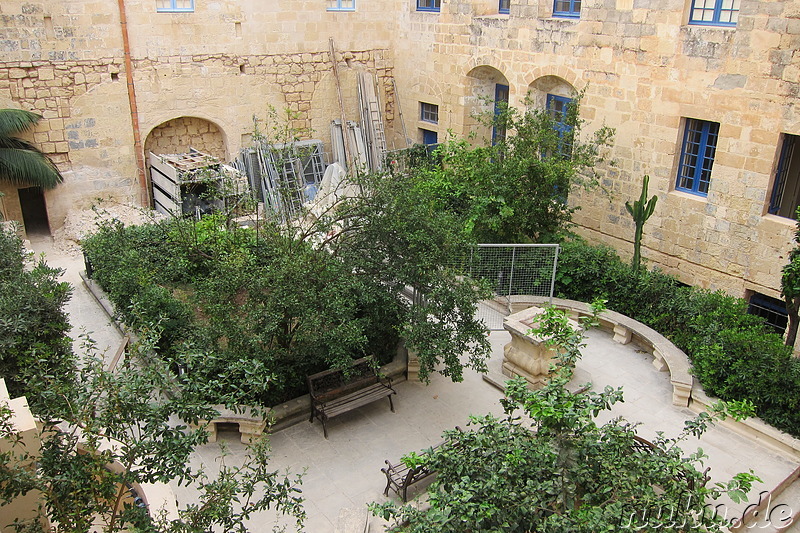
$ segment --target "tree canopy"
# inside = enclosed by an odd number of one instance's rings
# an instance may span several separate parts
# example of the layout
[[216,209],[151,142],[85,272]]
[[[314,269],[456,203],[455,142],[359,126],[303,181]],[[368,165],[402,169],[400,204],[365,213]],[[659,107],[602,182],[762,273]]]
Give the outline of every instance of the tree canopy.
[[567,201],[574,187],[593,188],[600,184],[595,168],[605,157],[614,135],[613,129],[603,126],[584,140],[581,135],[583,122],[579,117],[580,95],[568,106],[566,114],[555,117],[550,111],[529,108],[523,111],[506,106],[498,113],[480,118],[505,133],[492,144],[473,146],[468,139],[450,139],[439,145],[430,159],[415,153],[409,158],[417,187],[439,203],[440,207],[462,218],[467,230],[478,242],[498,243],[537,242],[558,242],[568,231],[573,212],[578,208]]
[[[38,422],[34,440],[24,437],[12,422],[13,414],[6,403],[0,400],[0,505],[32,492],[39,494],[39,516],[47,516],[62,532],[131,531],[202,533],[212,530],[247,532],[246,523],[254,512],[271,508],[294,519],[299,531],[304,518],[299,476],[283,475],[268,469],[269,449],[266,439],[253,444],[243,465],[232,467],[223,466],[216,476],[191,468],[189,458],[195,447],[208,441],[207,431],[189,429],[218,415],[193,387],[184,387],[161,361],[153,357],[153,334],[143,331],[114,373],[105,369],[103,358],[87,338],[77,363],[67,332],[70,327],[62,308],[71,293],[71,286],[56,279],[61,273],[40,261],[27,269],[19,237],[0,231],[0,275],[4,281],[0,297],[0,377],[5,377],[12,398],[25,395]],[[135,489],[143,483],[172,481],[192,484],[198,491],[198,501],[179,509],[177,516],[167,516],[137,504]],[[4,511],[0,515],[0,529],[12,524],[19,531],[42,531],[41,520],[22,521]],[[36,439],[42,443],[39,448],[31,445]]]
[[581,333],[571,329],[564,313],[549,309],[535,330],[560,351],[551,379],[541,390],[530,391],[524,379],[508,381],[503,416],[473,416],[467,429],[445,431],[446,444],[425,454],[411,454],[403,459],[409,466],[423,463],[438,476],[429,488],[429,508],[412,504],[399,506],[392,502],[372,505],[373,511],[398,524],[397,529],[406,532],[459,532],[496,531],[525,533],[532,531],[608,532],[659,529],[722,531],[724,517],[715,515],[706,502],[725,493],[735,501],[743,501],[752,481],[759,479],[749,473],[739,474],[732,481],[707,487],[700,467],[703,456],[701,451],[685,456],[677,444],[690,435],[699,436],[716,417],[749,414],[752,405],[719,405],[712,415],[704,413],[687,422],[682,434],[672,439],[661,435],[649,446],[641,446],[635,437],[636,426],[618,418],[601,425],[596,420],[598,414],[623,399],[622,390],[608,387],[600,392],[572,393],[565,387],[572,377],[574,365],[582,346]]

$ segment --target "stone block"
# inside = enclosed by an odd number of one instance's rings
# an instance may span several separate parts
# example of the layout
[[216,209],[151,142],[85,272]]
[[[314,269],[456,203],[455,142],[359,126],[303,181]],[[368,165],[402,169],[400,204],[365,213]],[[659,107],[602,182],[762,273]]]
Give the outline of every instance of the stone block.
[[613,339],[614,341],[624,345],[630,343],[632,339],[632,334],[631,330],[624,326],[619,324],[614,326],[613,331],[614,335]]

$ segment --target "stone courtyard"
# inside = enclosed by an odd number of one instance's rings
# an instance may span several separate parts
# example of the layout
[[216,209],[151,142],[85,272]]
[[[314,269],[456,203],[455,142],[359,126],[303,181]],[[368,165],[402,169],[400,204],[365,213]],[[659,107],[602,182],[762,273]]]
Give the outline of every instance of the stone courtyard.
[[[305,421],[271,434],[272,465],[276,469],[305,474],[302,487],[307,516],[305,531],[319,533],[354,531],[345,527],[355,519],[366,519],[366,503],[386,501],[382,493],[387,481],[380,470],[386,459],[396,463],[402,455],[440,443],[442,430],[468,424],[470,414],[502,413],[499,401],[503,393],[489,381],[502,381],[501,369],[503,347],[511,338],[506,332],[492,331],[489,336],[493,349],[488,378],[467,370],[462,383],[453,383],[441,376],[434,375],[429,385],[408,381],[396,384],[395,413],[390,412],[387,401],[376,402],[331,420],[328,440],[323,437],[321,424]],[[595,390],[601,390],[607,385],[623,387],[626,399],[603,417],[621,417],[639,424],[639,435],[651,440],[660,430],[670,436],[679,434],[685,420],[695,415],[690,409],[672,405],[672,389],[668,372],[659,372],[652,366],[652,356],[634,344],[622,345],[613,341],[610,333],[594,329],[587,334],[587,345],[575,375],[574,386],[590,383]],[[682,447],[688,453],[700,446],[708,456],[706,465],[711,467],[711,483],[728,480],[736,473],[751,469],[764,481],[753,489],[750,503],[758,502],[759,492],[772,490],[788,478],[796,477],[800,461],[800,447],[792,454],[777,449],[767,441],[754,440],[722,425],[707,432],[698,443],[688,439]],[[67,309],[74,327],[73,337],[85,330],[109,356],[114,352],[122,337],[81,281],[82,257],[55,249],[48,237],[33,242],[33,249],[52,265],[65,269],[64,279],[75,286],[75,293]],[[800,510],[800,482],[796,481],[767,507],[773,514],[764,513],[750,526],[761,531],[800,531],[800,525],[792,525],[790,529],[779,529],[776,525],[786,525]],[[212,470],[219,463],[223,448],[227,450],[226,464],[234,465],[242,459],[245,449],[236,432],[221,432],[219,442],[198,448],[193,461]],[[277,518],[268,514],[252,519],[252,532],[270,531]],[[748,505],[721,501],[720,512],[725,512],[729,518],[742,516]],[[175,484],[172,488],[179,503],[190,502],[195,494]],[[371,531],[381,531],[384,524],[377,517],[368,517]],[[409,493],[424,498],[424,482]]]

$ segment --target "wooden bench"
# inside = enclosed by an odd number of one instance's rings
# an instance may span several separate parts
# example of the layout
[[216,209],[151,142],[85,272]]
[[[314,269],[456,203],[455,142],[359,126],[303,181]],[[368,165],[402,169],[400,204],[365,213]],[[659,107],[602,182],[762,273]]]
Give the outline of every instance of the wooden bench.
[[[407,491],[409,487],[435,473],[435,471],[431,470],[425,465],[421,465],[411,468],[402,461],[396,464],[392,464],[389,460],[384,460],[387,466],[380,469],[387,478],[387,484],[384,491],[384,496],[388,496],[390,488],[401,498],[403,502],[407,502]],[[437,450],[450,441],[446,440],[436,445],[421,452],[418,456],[425,456]],[[457,431],[463,431],[459,426],[455,426]]]
[[307,380],[311,402],[311,411],[309,422],[313,423],[315,417],[322,422],[325,439],[328,438],[326,423],[328,419],[381,399],[388,396],[391,411],[395,412],[391,396],[397,392],[392,388],[390,379],[379,377],[367,358],[362,358],[354,361],[349,369],[345,371],[334,369],[321,372],[308,376]]

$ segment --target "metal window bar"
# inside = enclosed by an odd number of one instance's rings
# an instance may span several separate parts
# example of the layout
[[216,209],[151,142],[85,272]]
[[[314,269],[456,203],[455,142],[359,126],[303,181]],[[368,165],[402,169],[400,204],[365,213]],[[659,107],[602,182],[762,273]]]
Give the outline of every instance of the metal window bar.
[[780,300],[758,293],[753,293],[750,299],[747,312],[764,318],[766,325],[773,329],[777,334],[784,335],[788,322],[788,315],[785,308],[785,304]]

